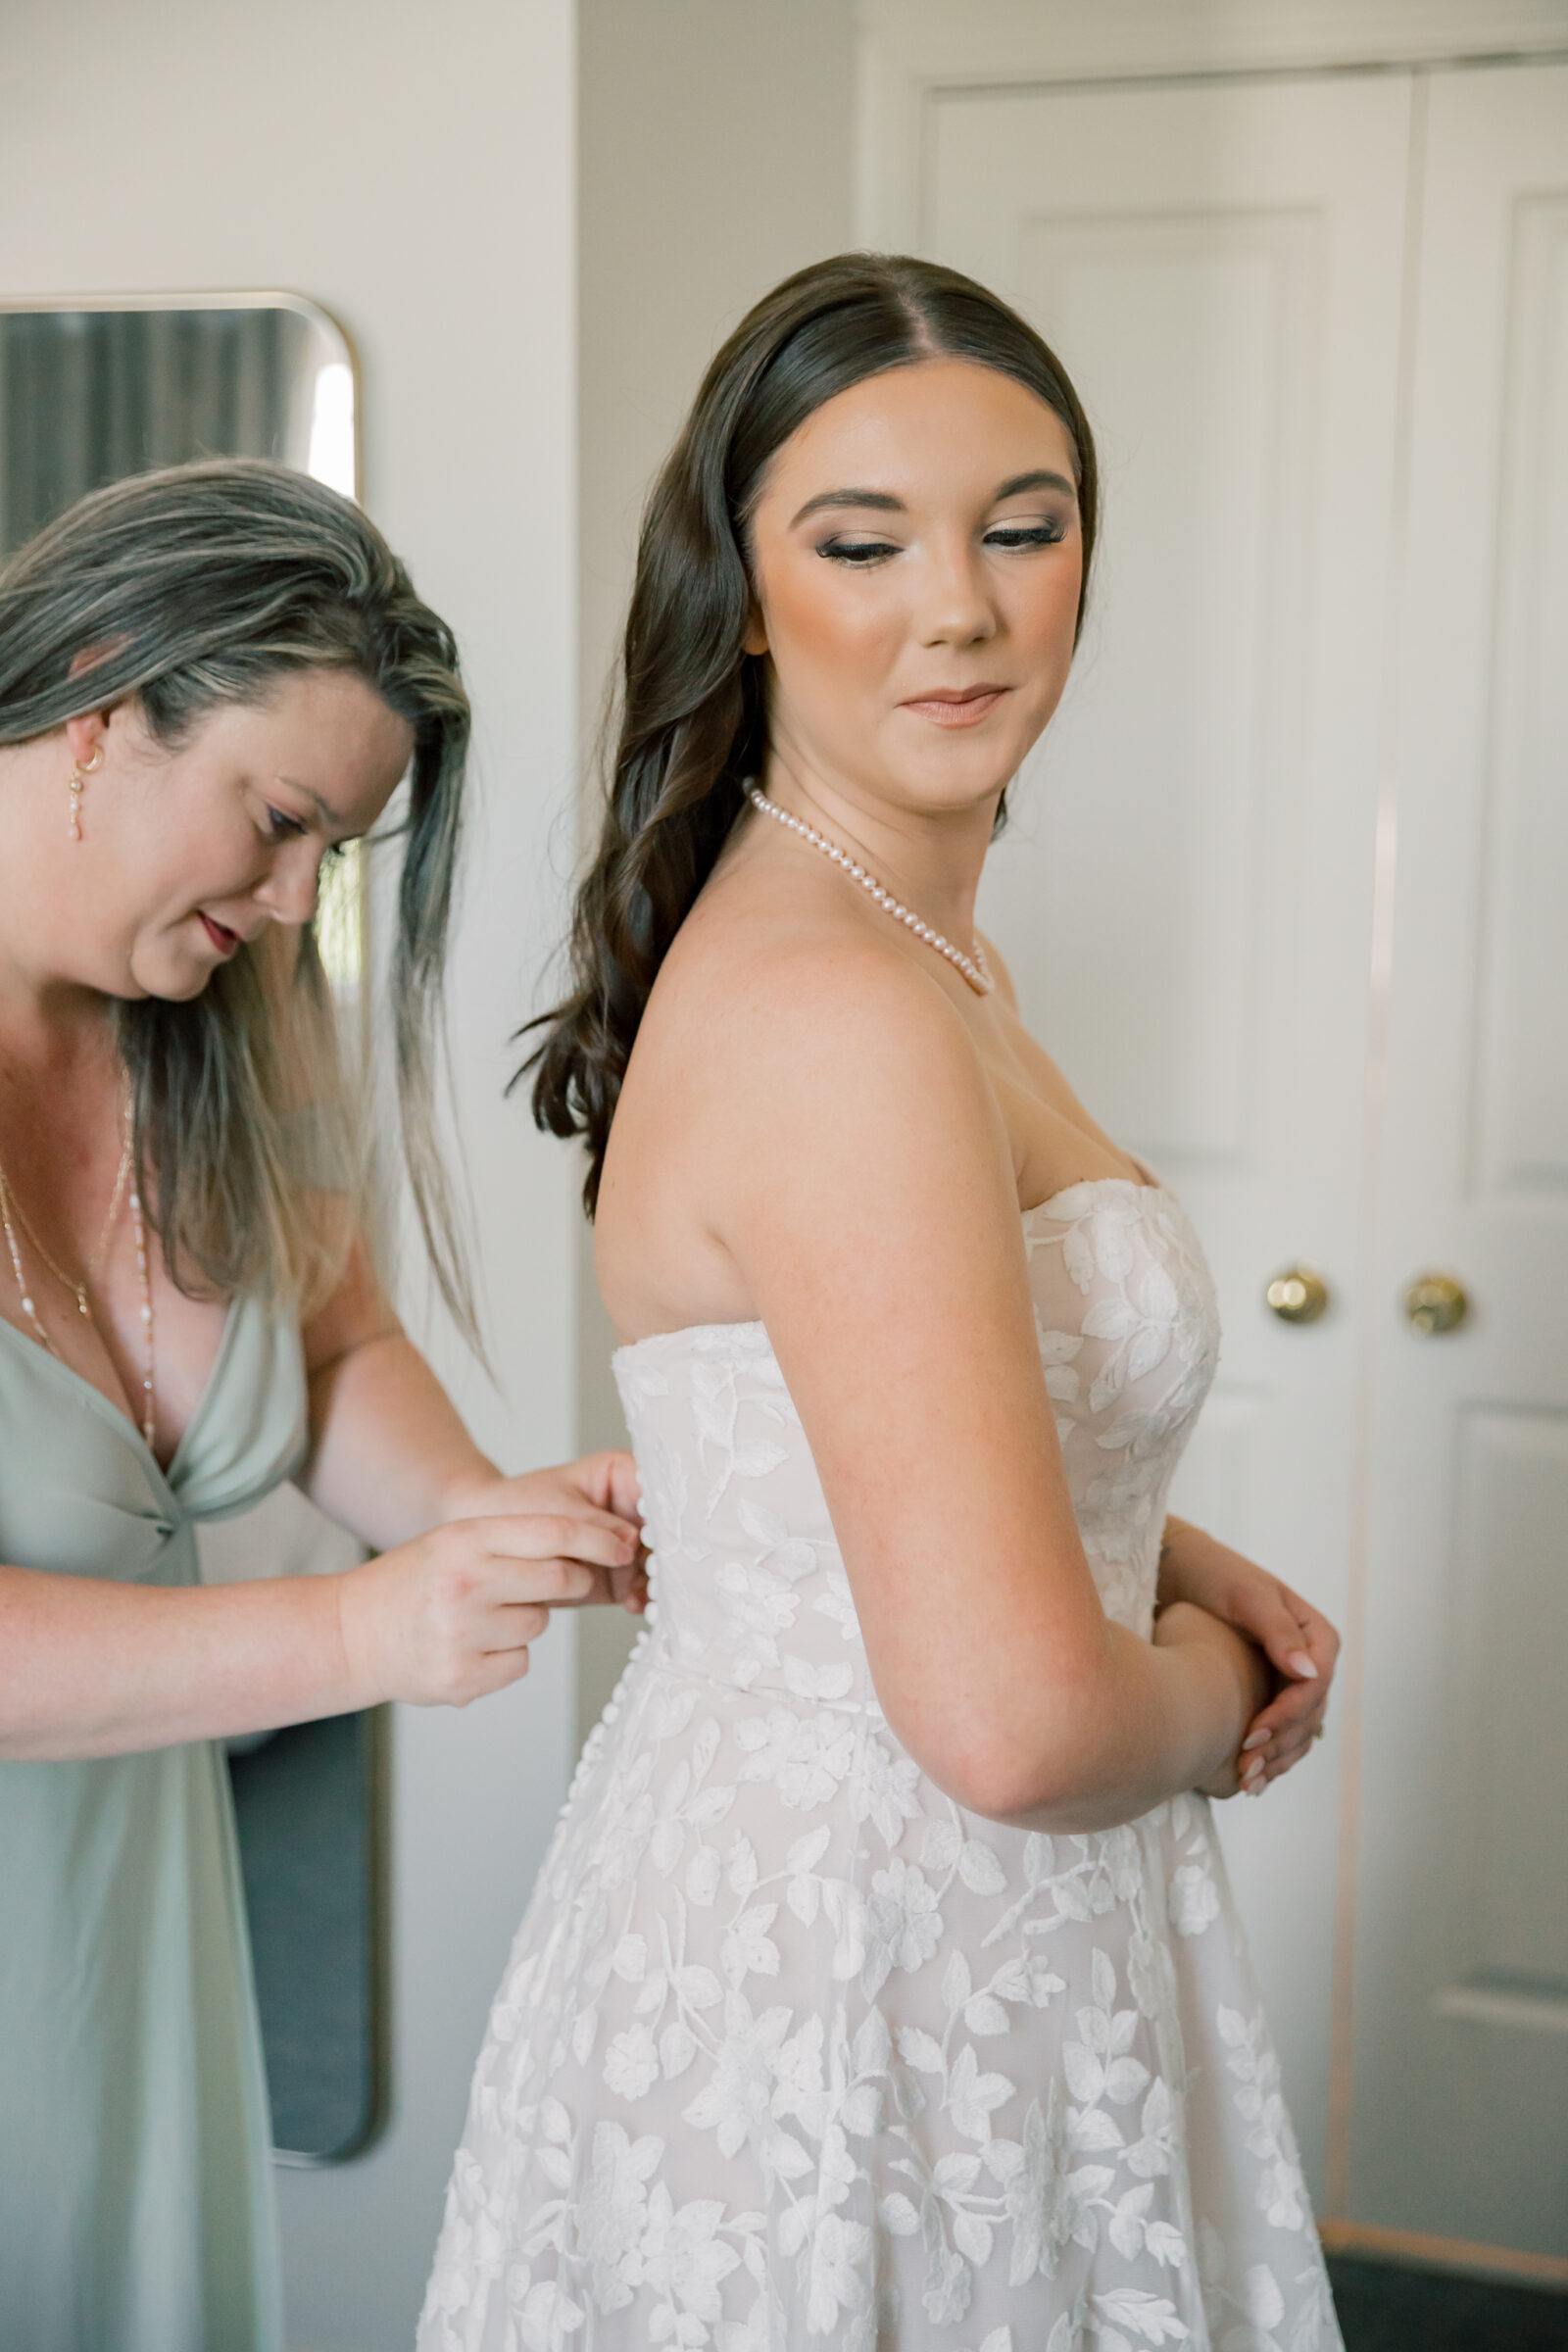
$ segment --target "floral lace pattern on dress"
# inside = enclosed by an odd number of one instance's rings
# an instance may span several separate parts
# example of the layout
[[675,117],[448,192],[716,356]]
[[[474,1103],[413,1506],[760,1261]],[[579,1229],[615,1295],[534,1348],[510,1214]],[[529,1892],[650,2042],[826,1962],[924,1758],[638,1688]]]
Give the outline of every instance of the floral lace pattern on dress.
[[[884,1721],[811,1456],[761,1326],[696,1328],[621,1350],[615,1363],[644,1483],[658,1605],[612,1705],[588,1743],[489,2022],[420,2328],[420,2352],[598,2352],[664,2345],[741,2352],[942,2346],[956,2352],[1129,2352],[1174,2344],[1221,2352],[1340,2352],[1338,2332],[1277,2075],[1204,1800],[1182,1795],[1124,1828],[1079,1837],[1016,1832],[962,1812],[925,1778]],[[1148,1636],[1166,1492],[1217,1356],[1213,1292],[1192,1227],[1164,1191],[1118,1180],[1076,1185],[1025,1217],[1039,1341],[1079,1526],[1108,1614]]]

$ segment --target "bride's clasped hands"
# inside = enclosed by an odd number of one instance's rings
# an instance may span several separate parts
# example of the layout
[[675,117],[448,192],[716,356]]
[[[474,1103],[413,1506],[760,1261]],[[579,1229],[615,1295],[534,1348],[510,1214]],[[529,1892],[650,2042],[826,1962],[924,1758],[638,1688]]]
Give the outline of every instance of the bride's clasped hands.
[[1192,1611],[1230,1627],[1256,1646],[1267,1694],[1233,1757],[1201,1792],[1219,1798],[1242,1792],[1255,1796],[1303,1759],[1322,1733],[1341,1642],[1337,1631],[1324,1615],[1281,1581],[1202,1530],[1167,1516],[1161,1549],[1153,1638],[1156,1645],[1204,1636]]

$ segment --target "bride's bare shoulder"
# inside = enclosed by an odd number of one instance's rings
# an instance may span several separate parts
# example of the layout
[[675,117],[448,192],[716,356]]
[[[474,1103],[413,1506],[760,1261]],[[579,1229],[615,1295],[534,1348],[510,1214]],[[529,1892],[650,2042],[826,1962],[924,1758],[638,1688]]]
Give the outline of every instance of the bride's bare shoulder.
[[858,1053],[893,1057],[914,1071],[932,1054],[974,1053],[966,1031],[937,973],[926,969],[859,912],[808,888],[758,888],[743,874],[717,876],[684,922],[660,972],[644,1018],[650,1046],[698,1052],[710,1072],[739,1066],[751,1080],[776,1064]]

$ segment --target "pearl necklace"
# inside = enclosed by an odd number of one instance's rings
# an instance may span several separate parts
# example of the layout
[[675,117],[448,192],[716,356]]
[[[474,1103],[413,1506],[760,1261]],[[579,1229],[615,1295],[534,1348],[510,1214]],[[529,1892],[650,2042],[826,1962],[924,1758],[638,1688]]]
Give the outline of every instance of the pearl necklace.
[[[58,1360],[65,1360],[43,1321],[26,1281],[16,1226],[20,1224],[44,1266],[73,1293],[81,1316],[95,1324],[85,1284],[75,1285],[44,1251],[24,1215],[0,1164],[0,1219],[24,1315],[46,1351]],[[153,1447],[156,1428],[155,1356],[154,1321],[145,1219],[139,1189],[134,1181],[130,1183],[129,1201],[141,1298],[140,1312],[144,1341],[141,1433],[150,1451]],[[88,1269],[89,1278],[96,1272],[118,1212],[123,1185],[130,1168],[130,1108],[126,1106],[126,1143],[104,1234]]]
[[882,887],[876,878],[819,831],[773,804],[754,783],[744,787],[753,807],[814,846],[862,888],[895,920],[903,923],[959,971],[977,995],[987,996],[996,986],[977,936],[972,958],[928,924]]

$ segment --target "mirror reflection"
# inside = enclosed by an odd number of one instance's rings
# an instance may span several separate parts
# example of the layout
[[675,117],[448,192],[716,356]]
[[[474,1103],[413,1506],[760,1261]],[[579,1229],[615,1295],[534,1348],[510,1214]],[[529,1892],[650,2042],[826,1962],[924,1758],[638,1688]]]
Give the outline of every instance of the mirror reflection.
[[78,497],[133,472],[202,457],[240,456],[270,459],[299,467],[352,496],[357,485],[354,365],[343,336],[323,314],[294,298],[268,295],[167,307],[164,300],[96,302],[90,307],[0,307],[0,549],[9,554]]
[[[0,562],[81,496],[143,469],[211,457],[258,457],[296,466],[351,496],[357,493],[357,407],[354,360],[340,329],[313,304],[287,294],[90,299],[0,305]],[[385,2104],[383,1725],[374,1713],[308,1724],[231,1741],[229,1762],[276,2146],[285,2158],[314,2163],[343,2160],[374,2137]],[[293,1490],[282,1489],[250,1514],[201,1531],[203,1572],[211,1581],[330,1570],[363,1555]],[[364,931],[358,860],[348,855],[326,869],[318,925],[324,962],[346,1013],[358,999]]]

